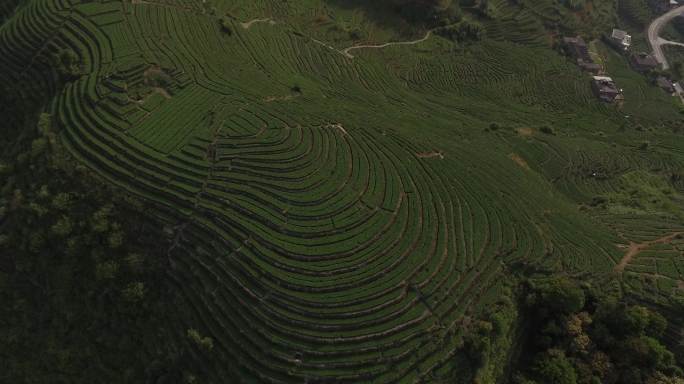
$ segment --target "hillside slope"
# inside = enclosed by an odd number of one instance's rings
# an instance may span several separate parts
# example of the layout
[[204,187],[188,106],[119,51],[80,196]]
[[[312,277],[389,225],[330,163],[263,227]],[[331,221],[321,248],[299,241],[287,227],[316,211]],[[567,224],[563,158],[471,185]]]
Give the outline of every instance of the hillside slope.
[[[26,0],[0,28],[0,80],[23,98],[37,101],[55,120],[68,153],[109,183],[150,203],[149,214],[164,222],[174,243],[168,275],[183,302],[178,311],[177,343],[187,343],[187,328],[213,339],[211,353],[194,344],[196,363],[206,368],[211,383],[237,369],[245,379],[287,383],[304,381],[387,382],[426,380],[452,362],[462,344],[463,321],[497,299],[512,267],[522,264],[560,273],[610,275],[625,253],[618,247],[684,231],[682,204],[684,158],[680,106],[628,69],[623,58],[607,50],[605,55],[614,77],[623,84],[627,101],[622,109],[598,103],[591,93],[587,76],[549,47],[551,37],[544,25],[544,8],[516,8],[503,1],[491,1],[495,18],[483,21],[489,37],[476,44],[459,44],[434,35],[416,44],[356,49],[351,57],[342,50],[356,44],[377,45],[403,38],[359,11],[320,1],[223,1],[211,6],[196,0],[96,1]],[[682,256],[673,251],[670,270],[626,267],[632,277],[664,276],[655,295],[682,294]],[[350,38],[345,29],[362,31],[361,40]]]

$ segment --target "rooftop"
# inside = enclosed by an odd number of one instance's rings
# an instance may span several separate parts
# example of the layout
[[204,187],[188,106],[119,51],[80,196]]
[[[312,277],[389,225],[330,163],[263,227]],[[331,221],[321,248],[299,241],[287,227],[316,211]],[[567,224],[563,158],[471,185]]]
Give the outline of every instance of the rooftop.
[[631,43],[631,35],[630,35],[625,31],[617,29],[613,29],[611,36],[614,39],[621,42],[621,44],[625,46],[629,46]]
[[622,99],[621,90],[617,87],[612,78],[605,76],[593,76],[592,87],[597,96],[602,100],[607,102],[611,102]]
[[564,43],[569,44],[584,46],[586,46],[586,42],[579,36],[575,37],[564,37],[563,39]]
[[627,36],[629,36],[626,31],[621,30],[617,29],[614,29],[613,28],[611,37],[622,40],[623,39]]
[[644,53],[640,53],[632,56],[632,60],[635,65],[639,67],[646,68],[655,68],[659,65],[657,61],[652,55]]
[[656,80],[656,84],[660,87],[672,92],[674,92],[674,86],[673,82],[669,79],[663,76],[659,76]]

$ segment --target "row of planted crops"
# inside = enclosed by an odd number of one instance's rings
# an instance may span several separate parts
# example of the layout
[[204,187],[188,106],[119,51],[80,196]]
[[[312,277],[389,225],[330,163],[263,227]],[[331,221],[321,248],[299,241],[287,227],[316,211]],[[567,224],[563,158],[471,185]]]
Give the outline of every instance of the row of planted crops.
[[[259,24],[245,30],[235,20],[228,35],[214,17],[190,1],[90,2],[48,0],[29,2],[14,21],[0,30],[1,49],[26,52],[38,57],[69,48],[79,55],[83,74],[60,89],[50,107],[70,154],[111,183],[148,201],[154,214],[167,223],[178,246],[169,251],[171,282],[183,305],[178,309],[176,343],[187,343],[184,330],[194,327],[215,340],[212,354],[197,361],[210,367],[216,381],[236,366],[246,375],[270,382],[318,380],[394,382],[428,377],[443,368],[460,346],[464,319],[495,298],[509,265],[517,261],[538,261],[554,268],[609,270],[617,258],[602,239],[592,239],[588,230],[576,229],[581,217],[526,171],[512,165],[506,156],[490,156],[485,146],[465,143],[452,149],[435,148],[434,141],[408,136],[407,122],[429,119],[439,100],[420,91],[436,89],[459,98],[458,84],[472,83],[477,71],[465,68],[436,81],[437,69],[415,57],[412,72],[390,70],[374,58],[350,59],[282,25]],[[500,58],[489,62],[492,86],[512,81]],[[470,120],[456,107],[428,124],[440,125],[452,119]],[[18,70],[30,59],[0,55],[3,67]],[[561,109],[562,98],[548,101],[547,109]],[[35,80],[55,89],[53,75]],[[484,54],[495,56],[502,47],[492,43]],[[28,73],[48,68],[39,59]],[[540,87],[528,78],[520,87]],[[418,74],[421,64],[432,70]]]

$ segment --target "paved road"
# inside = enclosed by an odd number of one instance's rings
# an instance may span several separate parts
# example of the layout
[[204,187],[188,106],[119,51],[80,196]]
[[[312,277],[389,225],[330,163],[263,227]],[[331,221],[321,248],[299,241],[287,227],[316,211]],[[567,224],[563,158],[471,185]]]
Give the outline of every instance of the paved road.
[[681,45],[681,43],[672,42],[659,37],[661,31],[671,20],[680,15],[684,15],[684,6],[679,6],[656,19],[651,23],[648,29],[648,36],[649,42],[653,50],[653,54],[657,61],[661,64],[663,69],[669,69],[669,64],[662,48],[662,45],[671,44]]

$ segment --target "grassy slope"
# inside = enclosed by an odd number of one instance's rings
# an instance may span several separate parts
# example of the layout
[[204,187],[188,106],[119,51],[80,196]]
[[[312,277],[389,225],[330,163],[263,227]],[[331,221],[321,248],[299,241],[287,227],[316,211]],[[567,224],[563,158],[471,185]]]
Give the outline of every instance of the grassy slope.
[[[601,46],[610,73],[625,90],[627,101],[621,110],[595,102],[589,90],[588,78],[547,46],[549,38],[538,18],[548,10],[539,4],[527,11],[492,2],[500,17],[486,24],[492,38],[474,46],[457,46],[436,36],[419,45],[353,51],[353,60],[337,51],[362,42],[382,42],[416,38],[386,27],[394,21],[317,0],[294,2],[215,2],[219,15],[230,11],[232,35],[220,32],[217,19],[193,1],[160,0],[147,4],[87,4],[76,6],[53,49],[70,45],[80,54],[87,75],[69,86],[52,102],[52,112],[62,120],[63,138],[74,154],[108,180],[176,213],[166,217],[188,225],[182,237],[188,241],[170,274],[187,301],[182,320],[215,339],[216,349],[205,361],[220,376],[222,359],[233,358],[244,368],[245,377],[266,376],[285,382],[334,376],[383,382],[429,376],[457,346],[462,313],[474,313],[496,296],[502,265],[522,260],[558,271],[608,274],[623,254],[614,245],[682,229],[675,217],[646,203],[644,209],[627,212],[611,207],[581,208],[600,196],[624,205],[624,195],[638,176],[658,186],[683,169],[682,134],[674,132],[681,108],[627,67],[623,58]],[[155,63],[172,75],[171,98],[151,97],[140,105],[130,102],[130,93],[112,86],[111,79],[125,83],[128,90],[141,86],[144,69]],[[46,31],[32,29],[28,10],[0,32],[14,40],[16,29],[39,35]],[[378,305],[390,297],[384,290],[409,292],[386,309]],[[52,18],[71,7],[59,3],[54,10],[39,9],[37,14]],[[271,18],[275,23],[255,23],[247,30],[239,24],[256,18]],[[296,351],[303,351],[305,364],[294,362]],[[350,299],[378,294],[351,305]],[[386,352],[373,351],[373,345],[386,345]],[[423,317],[425,305],[437,316]],[[334,230],[342,222],[350,225],[346,231]],[[551,127],[553,134],[541,133],[542,127]],[[443,157],[424,157],[438,151]],[[427,296],[427,305],[415,298]],[[389,232],[378,232],[389,223]]]

